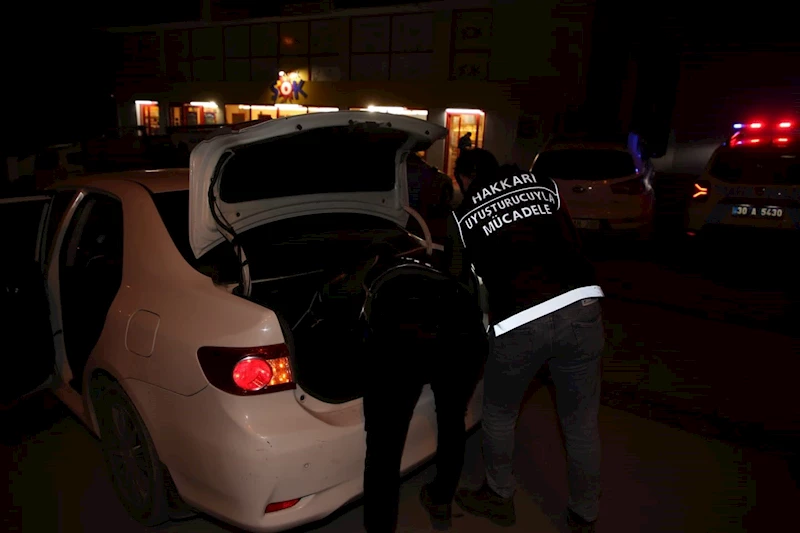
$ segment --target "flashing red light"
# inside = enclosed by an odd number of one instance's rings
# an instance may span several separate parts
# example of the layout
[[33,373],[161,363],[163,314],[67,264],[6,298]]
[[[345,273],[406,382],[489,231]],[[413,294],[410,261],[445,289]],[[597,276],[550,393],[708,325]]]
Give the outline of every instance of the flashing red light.
[[775,141],[777,143],[787,143],[789,142],[789,138],[787,137],[778,137],[780,138],[776,138]]
[[760,143],[761,141],[761,139],[759,138],[755,138],[753,139],[749,139],[749,143],[754,144]]
[[284,510],[292,507],[298,503],[301,499],[297,499],[289,500],[281,502],[277,502],[268,504],[266,508],[265,513],[269,513]]
[[758,129],[762,128],[762,123],[758,122],[754,122],[749,125],[749,128],[754,129]]
[[782,129],[787,129],[792,127],[792,122],[786,121],[784,121],[779,123],[778,127]]

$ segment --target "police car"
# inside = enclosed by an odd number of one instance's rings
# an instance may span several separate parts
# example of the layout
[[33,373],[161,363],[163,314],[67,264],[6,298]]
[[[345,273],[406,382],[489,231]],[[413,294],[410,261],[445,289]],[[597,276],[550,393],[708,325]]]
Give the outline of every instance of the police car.
[[692,236],[709,230],[738,229],[775,230],[786,233],[800,229],[800,131],[796,120],[784,119],[733,124],[734,132],[730,138],[713,153],[701,178],[693,184],[687,217],[687,235]]

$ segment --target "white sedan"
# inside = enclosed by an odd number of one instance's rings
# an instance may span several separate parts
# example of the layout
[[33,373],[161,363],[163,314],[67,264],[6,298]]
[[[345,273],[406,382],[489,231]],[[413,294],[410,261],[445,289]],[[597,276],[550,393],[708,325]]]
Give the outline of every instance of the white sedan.
[[[10,367],[4,372],[3,403],[48,386],[100,438],[115,489],[132,516],[148,525],[197,509],[251,531],[280,531],[326,517],[361,494],[365,441],[361,398],[365,381],[364,358],[381,356],[368,351],[357,331],[358,311],[346,322],[345,308],[325,299],[332,280],[376,256],[392,258],[392,271],[414,271],[396,283],[414,283],[421,275],[446,280],[431,264],[432,242],[404,231],[409,215],[404,161],[408,152],[423,149],[446,134],[444,128],[412,118],[395,116],[377,121],[374,114],[342,112],[298,116],[264,123],[202,142],[192,153],[190,170],[141,171],[75,179],[39,196],[0,200],[0,218],[4,224],[2,277],[3,337]],[[411,423],[402,463],[404,472],[430,458],[436,449],[434,397],[426,386]],[[467,416],[468,428],[478,423],[481,391],[479,385]],[[351,291],[348,303],[359,302],[361,283]],[[484,333],[483,325],[465,318],[464,325]],[[372,280],[386,279],[386,273],[370,274]]]
[[544,175],[555,180],[577,228],[590,231],[621,235],[628,234],[647,240],[652,234],[655,210],[654,168],[645,151],[639,136],[631,133],[626,139],[567,139],[549,143],[542,152],[538,154],[532,166],[533,175]]

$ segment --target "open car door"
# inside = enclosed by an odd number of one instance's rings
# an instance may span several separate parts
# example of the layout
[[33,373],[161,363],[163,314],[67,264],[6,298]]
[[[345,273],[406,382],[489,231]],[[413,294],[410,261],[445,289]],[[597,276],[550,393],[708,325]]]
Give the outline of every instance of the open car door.
[[3,368],[0,374],[0,405],[7,406],[25,396],[48,386],[55,373],[54,348],[46,284],[43,268],[42,238],[46,227],[52,196],[46,193],[38,196],[0,199],[0,224],[3,229],[0,233],[0,249],[2,253],[0,264],[0,314],[3,318],[0,322],[0,335]]

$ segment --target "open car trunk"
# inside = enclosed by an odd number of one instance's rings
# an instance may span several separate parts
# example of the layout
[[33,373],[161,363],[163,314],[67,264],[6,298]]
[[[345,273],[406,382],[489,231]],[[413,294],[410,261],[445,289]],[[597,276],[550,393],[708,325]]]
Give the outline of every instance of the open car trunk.
[[431,267],[414,262],[424,255],[422,242],[401,228],[409,222],[409,195],[406,164],[407,155],[425,149],[446,136],[446,128],[410,117],[366,112],[314,113],[270,121],[208,139],[193,149],[190,164],[189,240],[194,257],[201,260],[226,241],[241,244],[241,294],[275,311],[281,318],[284,333],[293,356],[293,368],[297,382],[310,394],[326,402],[344,402],[362,396],[369,366],[378,358],[373,313],[383,317],[380,338],[403,340],[411,357],[446,341],[470,335],[485,338],[477,304],[459,284]]
[[[248,253],[254,274],[250,299],[274,311],[278,315],[292,355],[293,368],[298,384],[312,396],[330,403],[342,403],[362,396],[370,365],[379,364],[381,354],[379,339],[403,343],[412,360],[441,349],[457,349],[455,345],[485,351],[485,333],[478,301],[469,290],[430,264],[420,240],[389,221],[362,215],[328,214],[277,222],[242,235],[246,250],[249,242],[260,242],[263,253]],[[278,239],[265,246],[267,230]]]

